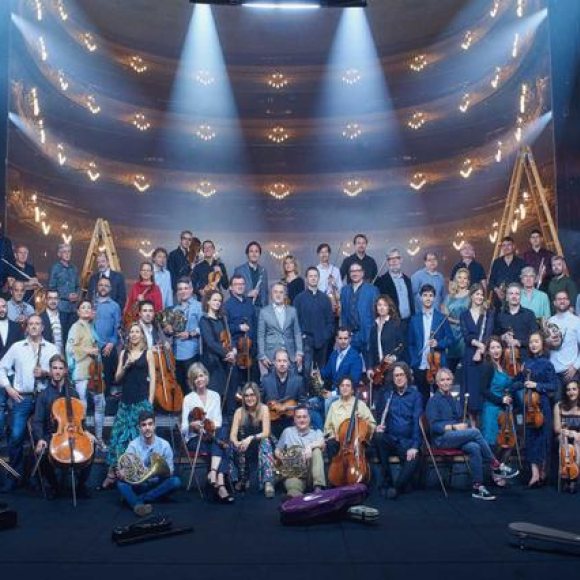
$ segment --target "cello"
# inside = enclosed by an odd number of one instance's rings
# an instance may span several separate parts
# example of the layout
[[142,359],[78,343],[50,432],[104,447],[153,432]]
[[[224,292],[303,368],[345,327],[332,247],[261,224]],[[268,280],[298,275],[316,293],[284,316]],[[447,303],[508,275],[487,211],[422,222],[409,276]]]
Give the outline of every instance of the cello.
[[338,440],[341,448],[333,458],[329,467],[328,474],[329,482],[335,487],[360,483],[367,483],[370,479],[370,469],[365,452],[365,445],[370,439],[372,434],[369,423],[365,420],[359,418],[356,413],[359,397],[357,392],[350,418],[343,421],[338,430]]
[[101,353],[99,349],[99,354],[95,356],[91,356],[91,362],[89,368],[88,390],[95,395],[104,394],[106,387]]
[[154,401],[157,406],[163,410],[170,413],[176,413],[180,412],[183,404],[183,393],[181,388],[176,379],[175,370],[176,365],[174,356],[172,352],[162,345],[155,345],[152,349],[155,367],[155,376],[156,374]]

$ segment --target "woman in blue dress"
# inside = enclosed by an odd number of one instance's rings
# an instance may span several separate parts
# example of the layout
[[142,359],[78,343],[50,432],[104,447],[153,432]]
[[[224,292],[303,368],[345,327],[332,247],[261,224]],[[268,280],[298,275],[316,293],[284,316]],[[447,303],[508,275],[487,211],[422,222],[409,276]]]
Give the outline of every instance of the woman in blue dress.
[[463,341],[465,346],[462,360],[463,372],[463,379],[461,383],[461,396],[469,395],[468,404],[468,412],[473,425],[477,425],[478,416],[481,411],[483,400],[481,394],[483,363],[483,356],[486,350],[486,343],[492,334],[493,326],[493,312],[486,307],[484,290],[481,284],[473,284],[469,291],[469,308],[460,315],[460,325]]
[[558,385],[558,379],[555,370],[546,353],[543,335],[539,332],[535,332],[530,335],[528,347],[530,357],[525,361],[523,369],[514,379],[514,389],[517,393],[517,398],[522,409],[525,391],[531,391],[540,394],[540,406],[543,417],[543,424],[539,427],[525,424],[525,456],[531,467],[531,478],[528,483],[529,488],[540,487],[545,484],[547,473],[547,461],[550,449],[552,429],[552,421],[550,401],[550,396],[556,392]]
[[441,306],[441,310],[448,318],[454,340],[447,350],[447,365],[454,373],[463,356],[464,352],[464,341],[460,324],[460,317],[463,312],[467,311],[470,303],[469,286],[469,271],[465,268],[459,268],[449,286],[449,293]]

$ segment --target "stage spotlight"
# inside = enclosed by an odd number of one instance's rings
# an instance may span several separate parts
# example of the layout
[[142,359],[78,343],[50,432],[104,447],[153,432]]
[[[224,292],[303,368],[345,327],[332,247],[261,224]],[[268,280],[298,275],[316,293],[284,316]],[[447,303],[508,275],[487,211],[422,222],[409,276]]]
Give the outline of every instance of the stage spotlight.
[[337,7],[341,8],[354,7],[367,7],[367,0],[189,0],[193,3],[200,4],[227,5],[234,6],[240,5],[254,8],[273,9],[315,9],[321,7]]

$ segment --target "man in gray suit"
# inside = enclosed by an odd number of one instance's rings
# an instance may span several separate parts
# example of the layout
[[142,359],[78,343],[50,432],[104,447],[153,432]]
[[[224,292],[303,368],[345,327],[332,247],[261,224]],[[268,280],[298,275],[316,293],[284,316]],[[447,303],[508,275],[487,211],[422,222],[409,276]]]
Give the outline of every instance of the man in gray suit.
[[258,348],[258,358],[262,375],[271,368],[275,353],[279,349],[285,349],[288,353],[291,362],[295,363],[298,370],[302,370],[303,350],[302,337],[297,315],[295,308],[285,304],[286,287],[281,283],[274,283],[271,289],[271,303],[260,310],[258,322],[257,336]]

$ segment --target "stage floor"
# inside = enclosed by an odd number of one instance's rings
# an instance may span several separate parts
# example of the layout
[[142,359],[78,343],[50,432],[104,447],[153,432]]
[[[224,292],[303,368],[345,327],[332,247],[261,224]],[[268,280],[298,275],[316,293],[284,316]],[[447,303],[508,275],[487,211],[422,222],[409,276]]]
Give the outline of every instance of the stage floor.
[[0,497],[18,510],[19,524],[17,529],[0,532],[0,568],[3,578],[27,577],[101,579],[118,578],[161,579],[165,576],[245,579],[330,578],[443,578],[462,570],[465,578],[553,578],[556,573],[570,573],[570,578],[577,577],[579,562],[577,557],[560,554],[521,551],[508,545],[506,527],[509,522],[522,520],[572,531],[580,531],[580,496],[560,495],[552,488],[528,491],[517,485],[509,489],[498,491],[498,499],[492,503],[472,499],[467,490],[453,490],[447,500],[436,490],[418,491],[389,502],[375,494],[367,503],[381,509],[380,523],[370,526],[348,521],[304,527],[283,527],[278,520],[279,497],[269,501],[255,491],[239,498],[232,506],[203,502],[197,493],[180,491],[171,501],[157,505],[156,510],[170,515],[176,525],[194,525],[194,533],[120,548],[111,542],[111,528],[135,521],[132,511],[122,505],[116,492],[94,492],[92,499],[80,501],[76,510],[66,498],[48,502],[26,490]]

